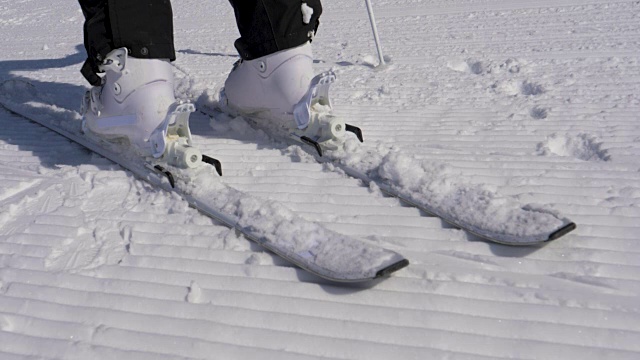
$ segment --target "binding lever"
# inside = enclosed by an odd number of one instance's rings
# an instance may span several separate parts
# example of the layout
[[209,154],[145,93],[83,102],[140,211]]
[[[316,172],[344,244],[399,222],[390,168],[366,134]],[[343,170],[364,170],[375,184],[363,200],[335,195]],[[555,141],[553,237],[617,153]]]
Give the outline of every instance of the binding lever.
[[307,92],[299,102],[294,106],[293,111],[294,117],[297,127],[301,130],[306,128],[311,120],[311,108],[316,104],[327,106],[331,109],[332,105],[329,96],[329,87],[336,79],[336,74],[332,71],[328,71],[317,75],[311,81],[311,83]]
[[316,141],[306,136],[301,136],[300,139],[303,142],[309,145],[314,147],[320,157],[324,156],[323,155],[323,153],[321,145]]
[[172,188],[175,188],[175,179],[172,173],[163,167],[159,165],[155,165],[157,166],[154,166],[154,169],[163,174],[166,176]]
[[345,130],[348,132],[354,133],[360,142],[363,143],[364,141],[363,137],[363,133],[361,129],[360,128],[349,124],[345,124]]
[[203,162],[208,164],[214,166],[215,169],[219,176],[222,176],[222,165],[220,161],[216,159],[209,156],[203,154],[202,156],[202,160]]
[[195,112],[195,107],[192,103],[180,101],[176,101],[171,107],[164,121],[151,135],[149,139],[154,158],[161,158],[171,165],[181,168],[195,168],[200,165],[202,158],[201,152],[193,146],[192,136],[189,127],[189,117],[191,113]]

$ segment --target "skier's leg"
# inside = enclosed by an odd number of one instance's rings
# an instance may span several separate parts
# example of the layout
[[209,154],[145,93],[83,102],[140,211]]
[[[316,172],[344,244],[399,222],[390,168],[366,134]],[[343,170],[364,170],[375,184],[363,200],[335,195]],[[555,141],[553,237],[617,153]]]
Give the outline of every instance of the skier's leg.
[[260,113],[268,117],[276,117],[283,113],[292,113],[294,105],[299,102],[307,92],[313,75],[313,61],[310,43],[318,26],[322,8],[319,0],[231,0],[241,37],[234,44],[242,59],[233,69],[225,84],[225,95],[229,106],[243,113]]
[[137,58],[162,59],[176,60],[173,41],[173,25],[171,4],[169,0],[78,0],[85,17],[84,32],[84,43],[88,57],[83,70],[83,74],[92,85],[99,85],[96,73],[101,72],[98,68],[109,52],[118,48],[127,47],[130,56]]
[[230,0],[234,10],[237,25],[241,36],[235,43],[236,48],[243,59],[250,60],[265,56],[273,53],[302,45],[310,41],[315,33],[319,24],[319,18],[322,12],[321,0]]
[[113,49],[110,25],[108,19],[107,0],[79,0],[85,18],[84,29],[84,44],[87,54],[87,59],[84,64],[81,71],[83,75],[92,85],[97,86],[101,84],[101,79],[97,74],[99,71],[98,66],[103,58]]
[[[175,101],[173,86],[173,72],[169,61],[175,59],[173,40],[172,10],[169,0],[79,0],[86,19],[84,30],[88,58],[82,70],[83,74],[94,86],[87,94],[85,102],[84,124],[85,128],[99,135],[116,138],[125,137],[145,155],[154,153],[148,140],[155,129],[164,122],[171,107]],[[97,73],[105,73],[102,79]]]

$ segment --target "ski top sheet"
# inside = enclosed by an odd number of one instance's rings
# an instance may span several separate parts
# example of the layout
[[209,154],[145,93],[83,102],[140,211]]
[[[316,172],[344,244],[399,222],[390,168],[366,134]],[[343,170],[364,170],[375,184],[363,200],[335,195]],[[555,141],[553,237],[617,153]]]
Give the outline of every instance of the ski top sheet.
[[404,257],[397,253],[329,230],[317,223],[305,220],[278,202],[260,199],[232,188],[223,183],[213,167],[201,166],[195,169],[177,169],[150,159],[140,158],[111,143],[97,140],[82,133],[81,128],[81,113],[43,101],[34,85],[21,81],[10,80],[0,84],[0,104],[10,112],[48,128],[76,143],[118,164],[131,172],[137,177],[163,190],[174,192],[202,213],[238,231],[251,240],[305,270],[326,279],[337,282],[363,282],[387,276],[409,264]]
[[[536,245],[555,240],[576,229],[576,224],[556,211],[544,206],[531,204],[525,205],[510,197],[501,195],[486,186],[465,182],[451,166],[441,162],[420,160],[415,157],[404,154],[392,146],[380,143],[367,144],[363,142],[362,132],[358,131],[351,135],[347,135],[342,143],[329,143],[326,147],[321,144],[292,133],[289,129],[257,117],[241,115],[250,125],[265,132],[278,141],[300,146],[318,161],[332,164],[334,168],[362,181],[367,186],[374,184],[385,194],[396,198],[446,222],[490,242],[514,246]],[[212,104],[199,104],[200,111],[214,118],[224,115],[234,117],[239,115],[216,102]]]

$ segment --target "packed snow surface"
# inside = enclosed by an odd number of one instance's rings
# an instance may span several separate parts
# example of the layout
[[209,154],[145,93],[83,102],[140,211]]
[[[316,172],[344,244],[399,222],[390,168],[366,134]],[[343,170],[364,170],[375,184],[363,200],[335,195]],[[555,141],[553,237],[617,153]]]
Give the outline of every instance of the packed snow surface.
[[[379,68],[364,1],[324,1],[320,29],[313,42],[316,72],[332,69],[338,75],[331,94],[336,113],[364,130],[365,144],[376,150],[353,162],[385,178],[402,181],[407,189],[430,188],[444,205],[471,199],[464,215],[501,219],[500,207],[479,211],[485,202],[523,205],[565,215],[579,225],[576,231],[543,247],[514,248],[488,243],[383,195],[374,184],[368,186],[347,176],[332,164],[318,164],[301,148],[277,143],[239,118],[212,119],[200,113],[192,116],[192,132],[201,149],[223,161],[225,185],[242,193],[227,204],[241,206],[246,221],[294,233],[299,219],[315,222],[334,232],[399,252],[412,264],[385,281],[356,286],[333,285],[302,271],[193,209],[179,197],[153,187],[116,165],[35,124],[0,109],[0,359],[204,359],[386,359],[390,358],[443,359],[637,359],[640,355],[640,116],[640,2],[631,0],[561,0],[532,2],[522,0],[372,1],[388,66]],[[0,1],[0,33],[4,34],[0,64],[0,82],[29,83],[58,108],[40,110],[56,118],[73,116],[87,87],[78,71],[85,57],[82,47],[82,13],[75,1],[51,5],[38,0]],[[174,0],[177,93],[199,104],[213,103],[237,55],[232,44],[238,34],[228,1]]]

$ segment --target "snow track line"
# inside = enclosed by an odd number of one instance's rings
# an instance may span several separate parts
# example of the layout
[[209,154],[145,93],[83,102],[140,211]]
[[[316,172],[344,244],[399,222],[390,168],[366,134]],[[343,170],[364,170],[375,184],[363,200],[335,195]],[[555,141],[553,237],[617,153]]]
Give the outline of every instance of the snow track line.
[[46,258],[50,254],[51,250],[51,246],[20,244],[5,242],[3,238],[0,244],[0,255],[11,256],[23,256],[37,258]]
[[[10,353],[6,351],[0,350],[0,357],[4,360],[24,360],[26,355],[27,354]],[[38,360],[58,360],[50,357],[38,356]]]
[[[250,285],[248,287],[242,286],[238,289],[246,288],[251,289],[250,284],[257,281],[281,283],[281,285],[288,284],[289,290],[292,297],[300,297],[302,294],[304,298],[310,296],[305,293],[299,292],[304,288],[308,288],[308,286],[297,286],[295,281],[261,278],[263,279],[241,279],[235,276],[225,275],[223,272],[220,276],[208,273],[190,273],[181,271],[174,273],[185,280],[178,286],[183,289],[186,289],[186,284],[193,279],[197,279],[199,283],[204,284],[205,288],[219,288],[220,283],[226,286],[231,286],[234,288],[242,284]],[[153,268],[140,268],[136,269],[131,267],[126,267],[126,269],[112,268],[109,271],[120,270],[127,270],[133,278],[122,278],[125,284],[132,283],[136,283],[136,289],[148,288],[151,289],[155,287],[164,288],[167,286],[156,283],[159,278],[155,276],[148,278],[142,278],[138,281],[136,275],[142,273],[150,273],[169,274],[172,272],[157,267]],[[378,295],[372,294],[372,296],[393,296],[393,294],[402,295],[404,298],[414,292],[407,292],[408,287],[402,290],[398,289],[394,290],[390,290],[380,289],[374,292]],[[450,294],[430,294],[429,297],[433,297],[445,299],[458,298],[463,302],[473,300],[472,298],[462,298],[454,292]],[[75,279],[82,280],[82,283],[93,287],[98,286],[96,290],[103,289],[105,284],[102,286],[98,283],[91,285],[91,279],[85,276],[79,277],[76,276]],[[508,288],[503,288],[493,285],[489,285],[486,293],[492,294],[494,298],[499,298],[495,292],[497,290],[506,291]],[[510,301],[500,300],[483,299],[489,303],[494,302],[501,303],[503,307],[510,304]],[[532,309],[541,306],[545,307],[551,305],[546,303],[530,304],[526,306],[532,306]],[[36,269],[32,270],[23,269],[27,272],[34,274],[39,274],[43,275],[47,274]],[[14,272],[17,270],[7,271],[7,276],[15,277],[20,275]],[[184,292],[180,291],[177,298],[173,298],[180,301],[184,300]],[[420,282],[420,279],[413,279],[405,278],[408,283]],[[446,282],[442,282],[442,285],[450,284],[456,286],[453,280]],[[74,288],[78,289],[79,284],[69,284]],[[109,282],[110,287],[116,286],[117,283]],[[108,278],[114,280],[121,277],[116,277],[111,276]],[[116,287],[118,288],[127,289],[132,286]],[[621,299],[624,302],[628,303],[631,299]],[[615,296],[606,295],[615,301]],[[150,279],[154,279],[152,283],[146,284]],[[263,287],[260,287],[262,292],[267,289]],[[535,288],[530,288],[529,291],[535,291]],[[265,293],[273,294],[273,292],[269,291]],[[582,309],[579,311],[586,311],[589,309]],[[568,291],[560,291],[560,293],[565,293]],[[40,282],[40,280],[32,283],[33,284]],[[14,277],[12,281],[18,281]],[[476,285],[484,286],[482,283]],[[514,302],[510,305],[517,305]],[[418,310],[419,308],[410,307]],[[249,292],[255,292],[254,289]],[[215,282],[211,281],[215,278]],[[394,307],[401,308],[397,306],[392,306]],[[208,280],[210,277],[212,280]],[[621,306],[621,304],[615,306]],[[610,310],[606,312],[612,312]],[[175,277],[174,275],[171,279]]]
[[[582,285],[599,287],[605,289],[607,294],[623,296],[636,296],[640,294],[640,280],[636,274],[639,268],[638,266],[609,264],[588,260],[584,260],[573,266],[566,266],[566,262],[561,260],[535,259],[537,260],[520,260],[521,270],[513,273],[525,276],[530,275],[534,277],[557,278],[562,281],[574,281]],[[226,270],[233,270],[233,275],[238,276],[249,274],[254,277],[278,279],[277,277],[286,267],[278,266],[274,268],[274,264],[255,264],[239,263],[233,264],[215,259],[164,256],[155,254],[141,253],[132,256],[138,259],[123,262],[124,265],[195,273],[195,271],[182,265],[187,262],[208,274],[217,275],[232,275],[231,271],[227,274],[223,269],[225,264],[230,267]],[[428,259],[434,259],[436,254],[449,257],[459,261],[468,261],[484,265],[481,270],[476,270],[478,277],[484,274],[488,276],[499,276],[504,270],[506,263],[497,262],[491,266],[490,257],[481,255],[471,255],[467,257],[460,257],[459,252],[449,251],[438,251],[428,255]],[[584,268],[589,269],[593,272],[598,272],[598,277],[590,276],[572,276]],[[472,282],[462,281],[468,284],[482,285],[489,285],[483,282]],[[535,271],[536,267],[545,266],[545,271]],[[168,266],[161,266],[153,265],[161,263]],[[489,269],[494,265],[496,269]],[[399,279],[398,284],[404,281]],[[290,267],[289,273],[294,268]]]
[[[72,340],[62,340],[4,332],[0,331],[0,339],[6,339],[7,343],[13,344],[12,348],[14,348],[24,356],[35,356],[40,357],[33,347],[33,343],[42,343],[46,348],[48,353],[53,353],[58,358],[73,356],[81,358],[95,358],[103,356],[121,359],[133,357],[144,360],[169,359],[200,359],[207,354],[215,353],[243,359],[261,359],[270,350],[264,349],[253,349],[248,347],[242,348],[230,345],[212,346],[211,342],[205,344],[210,346],[203,346],[204,342],[198,342],[186,344],[184,339],[167,337],[157,340],[146,334],[124,331],[125,330],[103,328],[101,335],[91,339],[89,346]],[[158,352],[160,348],[165,348],[172,343],[189,349],[198,348],[205,354],[196,355],[196,357],[188,357],[173,351]],[[273,352],[274,356],[280,356],[284,359],[311,359],[322,360],[322,357],[314,357],[303,354],[290,355]],[[131,339],[136,339],[136,344],[143,344],[144,346],[137,347],[132,346]],[[145,347],[145,350],[137,350],[141,347]],[[20,341],[24,339],[24,344]]]
[[[174,308],[179,305],[172,305],[170,301],[162,300],[154,301],[153,306],[146,307],[144,313],[132,312],[129,303],[134,303],[138,301],[135,296],[112,294],[108,294],[101,302],[105,304],[122,304],[114,307],[98,307],[99,309],[110,310],[120,313],[124,312],[139,315],[151,316],[164,313],[163,307],[159,305],[166,304],[169,308]],[[314,316],[297,315],[282,313],[271,313],[270,311],[252,310],[256,311],[257,319],[264,319],[263,322],[271,322],[267,319],[273,316],[274,320],[282,316],[287,317],[299,318],[298,323],[305,323],[315,321],[344,321],[340,318],[328,319],[330,318],[321,318]],[[230,315],[226,315],[222,318],[218,315],[213,315],[220,312],[212,313],[204,320],[195,317],[187,318],[180,318],[168,317],[177,321],[186,321],[199,320],[221,324],[226,323],[236,317]],[[496,321],[492,318],[481,318],[465,319],[465,317],[452,313],[446,316],[452,320],[458,317],[458,321],[467,321],[471,320],[472,324],[479,329],[485,327],[482,323]],[[35,306],[32,302],[41,303],[45,306],[49,304],[54,306],[58,304],[69,309],[68,311],[73,311],[74,305],[74,301],[64,303],[48,300],[39,300],[35,299],[29,301]],[[542,327],[536,331],[541,337],[548,336],[548,332],[558,324],[547,324],[535,322],[529,326]],[[60,292],[60,295],[67,294],[63,296],[66,299],[73,299],[77,297],[72,294],[78,291],[67,291],[59,289],[52,293],[48,289],[44,289],[46,294],[49,294],[49,298],[55,299],[54,294]],[[586,329],[589,331],[605,331],[610,329],[597,328],[569,325],[562,325],[574,331],[580,331],[577,329]],[[433,328],[429,326],[425,327],[419,327],[408,325],[392,325],[399,328],[398,330],[407,328],[418,329],[425,331],[440,330],[444,329]],[[222,306],[221,310],[227,310],[223,313],[230,312],[236,312],[242,309],[235,306],[219,305]],[[367,324],[377,325],[379,323],[371,322],[368,320],[360,320],[352,319],[352,321],[357,321],[358,325],[363,326],[367,326]],[[197,316],[195,311],[185,312],[188,307],[193,305],[183,303],[180,307],[185,309],[179,311],[184,315],[191,313]],[[510,333],[506,331],[496,337],[500,339],[509,340],[516,340],[505,335]],[[470,336],[478,335],[480,336],[487,335],[483,332],[463,332]],[[98,294],[86,293],[88,294],[83,296],[89,296],[93,299],[97,299]],[[49,311],[42,313],[45,317],[50,318],[52,313]],[[444,316],[442,315],[425,313],[420,316]],[[24,301],[24,299],[11,297],[12,301]],[[575,343],[564,343],[564,345],[568,345],[585,346]],[[259,303],[271,303],[271,300],[265,299]],[[514,326],[521,321],[502,320],[512,322]],[[625,331],[632,338],[634,331]],[[43,312],[42,306],[38,306],[39,312]],[[90,309],[82,310],[85,307],[81,307],[78,311],[87,311]],[[379,341],[384,342],[384,340],[377,339],[373,341]],[[314,335],[314,333],[307,332],[308,335]],[[330,334],[327,338],[334,338]],[[101,316],[108,316],[108,314],[102,314]],[[319,331],[325,327],[320,326]],[[378,325],[384,326],[385,322]],[[397,338],[403,338],[406,336],[400,336]],[[112,296],[115,299],[109,300]],[[437,321],[432,324],[439,324]],[[287,331],[285,328],[280,331]],[[379,308],[377,312],[382,311]],[[224,318],[229,319],[224,321]],[[544,343],[544,340],[539,340]],[[395,343],[394,346],[400,343]],[[281,299],[285,301],[288,299]],[[582,337],[579,338],[584,341]],[[6,303],[7,301],[1,301]],[[315,335],[318,335],[317,331]],[[381,336],[384,337],[383,333]],[[287,321],[282,321],[286,323]],[[386,332],[388,337],[388,332]]]
[[38,192],[45,190],[57,184],[61,184],[61,181],[56,179],[50,179],[48,180],[40,178],[35,178],[25,189],[22,185],[22,189],[1,199],[0,197],[0,209],[7,206],[8,204],[12,204],[17,203],[26,198],[36,196]]
[[[540,9],[566,7],[585,7],[590,5],[597,6],[602,6],[604,1],[598,0],[540,0],[534,4],[527,1],[516,1],[508,2],[502,1],[474,3],[474,2],[458,6],[450,5],[440,7],[434,4],[429,6],[427,10],[417,7],[405,8],[378,6],[376,13],[376,18],[382,20],[392,18],[404,18],[418,16],[428,16],[475,13],[481,12],[498,11],[535,10]],[[326,17],[326,21],[351,22],[357,19],[361,20],[366,19],[366,13],[362,11],[330,11]],[[629,0],[607,0],[604,4],[633,3]],[[385,28],[380,24],[380,28]]]
[[[329,356],[333,358],[350,358],[341,353],[339,349],[344,347],[346,343],[351,343],[359,349],[357,358],[364,359],[376,352],[381,352],[391,356],[395,352],[406,356],[417,355],[416,351],[423,349],[440,350],[439,348],[414,345],[391,343],[385,343],[385,332],[375,341],[364,341],[356,338],[347,339],[330,335],[308,334],[303,331],[291,331],[270,329],[268,334],[262,332],[260,327],[250,327],[208,320],[175,318],[171,317],[153,315],[153,320],[149,321],[150,315],[120,310],[115,308],[101,308],[100,321],[106,330],[113,331],[120,331],[131,334],[133,338],[156,335],[166,338],[169,344],[179,339],[202,342],[204,346],[225,345],[243,347],[242,342],[251,339],[254,343],[252,347],[267,350],[277,350],[280,345],[271,339],[279,335],[284,335],[291,340],[295,340],[294,345],[289,345],[288,352],[295,356],[304,355],[295,349],[303,346],[308,342],[314,342],[317,354],[308,354],[318,356]],[[121,318],[125,316],[135,318],[139,321],[129,322],[129,329],[113,327],[110,323],[112,318]],[[195,329],[197,335],[187,336],[181,335],[178,331],[186,328]],[[130,305],[129,297],[120,296],[115,303],[121,302]],[[223,327],[231,329],[231,333],[225,336],[221,331]],[[211,337],[224,338],[226,342],[210,339]],[[152,327],[153,331],[146,331],[144,327]],[[169,332],[159,333],[160,329],[164,329]],[[461,355],[466,352],[453,350]],[[143,325],[148,323],[154,323],[154,325]],[[327,350],[335,347],[338,350]],[[71,298],[69,293],[66,298]],[[255,343],[260,343],[259,348]]]
[[[482,296],[475,298],[463,296],[454,289],[461,285],[455,283],[456,277],[449,278],[444,274],[438,274],[432,281],[440,286],[435,286],[437,290],[441,286],[451,290],[440,293],[432,293],[425,295],[425,301],[435,296],[445,298],[458,298],[465,301],[481,300],[502,305],[510,304],[514,305],[526,298],[526,293],[533,297],[539,288],[533,287],[520,289],[515,293],[509,291],[508,286],[494,285],[490,283],[465,282],[464,287],[474,287],[478,290],[483,289]],[[220,281],[224,279],[236,279],[248,284],[254,281],[270,282],[279,283],[281,287],[287,284],[292,296],[295,288],[297,296],[300,296],[299,289],[295,287],[295,279],[283,277],[279,278],[271,277],[266,273],[260,273],[259,268],[255,268],[254,276],[262,276],[249,281],[242,277],[246,267],[242,266],[232,266],[233,274],[222,271],[216,273],[208,271],[191,272],[168,267],[156,266],[147,266],[150,264],[138,264],[137,269],[150,271],[170,273],[174,272],[186,278],[201,278],[200,283],[204,283],[205,287],[218,287],[208,281],[202,282],[204,277],[215,277]],[[371,291],[373,296],[395,298],[423,295],[417,291],[410,291],[410,286],[398,285],[403,287],[385,287]],[[565,297],[574,298],[576,290],[562,290],[553,290],[557,299],[548,298],[530,306],[550,306],[556,302],[571,301],[578,301],[575,299],[569,300]],[[602,296],[601,300],[606,299],[615,302],[620,302],[615,305],[611,305],[611,311],[615,308],[626,308],[630,309],[635,307],[631,295],[621,296],[607,294]],[[418,284],[424,285],[424,280],[419,278],[405,278],[397,283]],[[490,279],[500,273],[493,271],[488,273],[486,279]],[[593,285],[580,284],[579,289],[587,289]],[[585,310],[591,308],[586,304],[580,304]],[[438,281],[438,276],[443,276],[446,280]],[[506,300],[505,296],[510,298],[516,302]],[[236,284],[225,284],[232,285],[234,290]],[[506,285],[513,281],[505,281]],[[590,310],[600,309],[597,307]]]
[[[249,292],[245,291],[240,291],[240,292],[251,296],[248,297],[252,299],[252,296],[266,296],[265,300],[274,296],[277,298],[283,298],[278,302],[283,304],[282,300],[286,300],[286,297],[282,297],[281,295],[273,294],[268,295],[256,293],[252,291]],[[316,302],[321,301],[322,303],[326,303],[326,300],[313,300],[313,298],[306,299],[295,298],[291,298],[288,300],[297,302],[300,301],[309,301]],[[391,310],[392,309],[399,309],[401,308],[391,307],[390,308],[388,304],[386,307],[374,306],[377,312],[383,311],[385,309]],[[519,318],[519,320],[523,320],[538,322],[540,321],[545,322],[542,320],[536,319],[535,315],[531,315],[533,316],[529,319],[525,318]],[[580,326],[585,326],[590,327],[594,325],[586,319]],[[178,286],[178,291],[180,294],[184,294],[183,290],[186,288],[182,286]],[[349,303],[343,303],[343,305],[348,307],[353,306],[358,306],[357,304]],[[504,319],[504,317],[490,317],[490,319]],[[468,313],[455,313],[455,312],[451,314],[468,315]],[[219,282],[225,278],[220,277],[216,280]],[[127,283],[131,283],[131,280],[123,280]],[[264,303],[270,304],[272,301],[264,301]],[[182,297],[179,298],[175,300],[179,300],[178,301],[182,300]],[[530,311],[534,310],[534,307],[531,307]],[[211,289],[207,289],[207,291],[214,291]],[[217,298],[213,297],[210,299],[213,300]],[[29,285],[24,286],[34,286],[33,284]],[[122,289],[131,288],[130,286]],[[441,297],[441,295],[437,295],[437,297]],[[368,308],[372,308],[371,306],[367,306]],[[542,305],[543,307],[549,305]],[[117,284],[113,283],[112,286]],[[633,326],[630,330],[634,329]],[[166,285],[162,286],[166,288]],[[77,291],[83,291],[82,289]],[[33,294],[30,291],[29,294]],[[217,291],[222,291],[220,290],[214,290]],[[170,300],[169,298],[165,300]],[[427,314],[423,316],[428,316]],[[553,323],[553,321],[550,322]]]
[[[286,261],[280,261],[267,252],[261,253],[253,251],[243,251],[215,250],[205,247],[190,246],[182,244],[178,245],[160,245],[156,243],[141,244],[137,241],[131,244],[130,253],[136,256],[141,256],[163,258],[172,258],[184,260],[206,261],[226,264],[260,266],[281,266],[286,267]],[[251,261],[259,261],[256,263]]]
[[[598,276],[599,282],[589,281],[590,276],[583,276],[584,281],[579,284],[606,288],[608,293],[630,296],[640,294],[640,281],[633,274],[637,271],[637,267],[621,265],[601,264],[590,261],[585,261],[571,267],[563,268],[564,262],[559,260],[553,261],[546,260],[528,261],[523,260],[521,272],[525,275],[544,277],[557,277],[561,280],[579,278],[571,276],[576,270],[587,269],[603,273]],[[229,269],[224,269],[224,265],[216,261],[202,260],[186,260],[174,258],[152,256],[136,255],[128,259],[123,265],[141,268],[149,268],[188,273],[197,273],[222,276],[239,276],[248,275],[262,279],[286,280],[286,277],[278,278],[285,274],[294,275],[293,268],[288,268],[268,266],[254,266],[245,264],[229,265]],[[440,255],[445,255],[456,261],[470,261],[480,264],[485,257],[477,256],[461,257],[454,252],[440,251]],[[500,273],[506,264],[498,262],[494,266],[499,270],[488,270],[489,274],[494,276]],[[544,271],[531,271],[526,274],[525,269],[530,270],[540,263],[550,268]],[[485,264],[484,269],[477,271],[479,277],[490,265]],[[487,286],[491,285],[481,282],[472,283],[476,285]],[[627,275],[615,277],[615,274],[620,272]],[[428,259],[437,259],[433,255]],[[398,280],[399,285],[403,280]],[[468,287],[472,282],[467,282]]]
[[73,356],[80,358],[95,358],[99,356],[110,356],[114,358],[126,358],[135,355],[136,359],[145,360],[174,360],[178,359],[185,360],[196,359],[192,358],[172,356],[164,354],[131,350],[95,344],[88,345],[80,344],[70,339],[66,340],[53,339],[45,337],[31,336],[23,334],[18,334],[0,330],[0,340],[7,344],[11,344],[10,349],[20,360],[23,360],[25,357],[41,359],[48,359],[48,357],[44,357],[34,348],[34,344],[45,347],[47,354],[52,354],[53,359],[59,359],[64,357]]
[[[134,317],[138,318],[139,323],[147,323],[152,322],[144,319],[152,316],[156,316],[161,313],[151,311],[140,313],[122,309],[129,309],[131,304],[137,301],[135,297],[128,296],[105,294],[106,298],[100,303],[122,304],[106,308],[100,307],[102,314],[99,315],[101,319],[96,321],[103,324],[107,327],[112,328],[108,322],[105,325],[106,319],[116,318],[124,316]],[[234,318],[225,315],[222,319],[215,315],[209,319],[203,320],[199,318],[188,318],[162,317],[174,325],[168,326],[162,326],[155,320],[154,331],[159,331],[155,327],[170,329],[175,325],[176,329],[184,328],[205,327],[211,331],[217,326],[225,325],[239,328],[233,332],[250,331],[254,329],[259,331],[260,327],[248,327],[245,325],[234,325],[228,322]],[[388,332],[381,328],[377,330],[378,338],[370,340],[375,344],[394,346],[399,345],[413,347],[421,347],[422,338],[434,336],[429,332],[445,329],[413,328],[414,333],[406,332],[405,327],[398,327],[393,333],[405,333],[405,335],[394,337],[395,340],[402,340],[398,343],[389,342],[389,337]],[[329,331],[325,329],[333,327],[314,325],[318,329],[313,333],[309,329],[305,330],[269,329],[276,332],[281,331],[291,334],[289,337],[298,337],[313,336],[316,341],[322,342],[322,338],[332,341],[336,341],[339,339],[362,342],[355,339],[344,338],[344,336]],[[280,315],[261,312],[256,314],[256,319],[262,318],[261,322],[268,323],[278,320],[281,316],[294,317],[300,317],[296,315]],[[74,291],[62,291],[58,297],[48,289],[42,289],[45,293],[54,298],[75,299]],[[556,343],[552,345],[583,347],[588,348],[592,347],[589,342],[582,338],[583,344],[569,343]],[[520,341],[516,338],[503,337],[510,332],[506,332],[501,336],[491,335],[492,340],[505,342],[514,341]],[[336,319],[316,319],[306,317],[294,322],[300,324],[307,323],[311,320],[318,321],[326,321],[333,322],[342,320]],[[616,341],[620,341],[636,345],[633,341],[634,334],[631,331],[627,336],[626,341],[622,339],[622,334],[618,334]],[[470,337],[469,341],[475,336],[488,336],[483,332],[478,333],[462,332],[456,332],[458,335]],[[530,347],[536,342],[545,347],[551,346],[548,341],[542,340],[529,340]],[[135,327],[121,330],[135,332],[146,332],[143,326],[133,326]],[[71,300],[71,302],[59,304],[67,307],[71,312],[71,308],[80,305]],[[100,295],[96,293],[86,294],[82,297],[93,299]],[[183,336],[175,332],[173,333],[161,333],[162,335],[173,336]],[[367,327],[367,323],[353,323],[357,327]],[[539,334],[549,336],[546,330],[538,330]],[[228,311],[238,311],[231,307],[220,309]],[[210,341],[212,340],[202,337],[195,337],[195,339]],[[156,301],[157,305],[167,303],[167,301]],[[232,342],[226,342],[225,344],[239,345]],[[416,331],[424,332],[424,334],[415,334]],[[152,304],[148,304],[150,310],[153,309]],[[188,322],[183,326],[179,326],[182,322]],[[483,325],[475,325],[481,329]],[[458,350],[458,352],[464,353],[464,350]],[[48,303],[58,304],[56,301]],[[162,312],[162,308],[156,309]],[[314,327],[313,322],[309,326]],[[194,324],[202,324],[202,326],[198,326]],[[42,314],[48,317],[47,313]],[[110,296],[114,298],[109,300]],[[220,318],[215,321],[214,318]],[[638,349],[629,349],[631,351]],[[215,338],[219,337],[218,333]],[[490,356],[494,354],[486,354]]]

